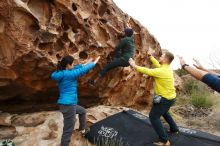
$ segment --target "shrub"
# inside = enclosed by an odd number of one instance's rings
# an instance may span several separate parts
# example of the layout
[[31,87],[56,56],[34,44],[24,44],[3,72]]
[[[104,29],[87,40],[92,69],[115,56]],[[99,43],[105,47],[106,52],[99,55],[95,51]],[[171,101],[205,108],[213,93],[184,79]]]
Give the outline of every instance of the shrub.
[[180,68],[176,70],[175,69],[175,73],[180,77],[181,77],[188,74],[184,69]]
[[204,91],[202,92],[193,93],[191,96],[192,105],[196,106],[194,107],[205,108],[209,108],[215,105],[216,101],[214,97],[209,93],[205,93]]
[[186,94],[190,95],[196,92],[199,92],[200,91],[202,87],[198,85],[197,81],[196,81],[192,79],[187,79],[189,80],[184,81],[183,85],[183,89]]
[[216,98],[213,94],[206,89],[204,89],[206,88],[197,82],[200,82],[193,79],[189,79],[184,82],[183,87],[184,93],[191,97],[191,104],[196,107],[201,108],[209,108],[213,106],[217,103]]
[[177,93],[177,97],[178,97],[176,101],[177,106],[178,105],[182,105],[191,104],[190,97],[182,94],[181,93]]

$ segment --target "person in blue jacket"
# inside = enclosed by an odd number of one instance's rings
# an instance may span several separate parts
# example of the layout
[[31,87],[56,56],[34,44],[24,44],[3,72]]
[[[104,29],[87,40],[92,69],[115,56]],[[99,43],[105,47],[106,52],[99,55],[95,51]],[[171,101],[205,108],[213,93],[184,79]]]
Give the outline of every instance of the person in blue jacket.
[[80,114],[79,115],[80,126],[79,129],[83,135],[87,131],[85,130],[86,126],[86,110],[82,107],[78,105],[77,106],[78,101],[77,88],[77,81],[79,77],[85,74],[95,67],[96,63],[99,61],[100,57],[96,58],[96,60],[95,61],[91,61],[85,64],[81,64],[74,66],[73,62],[74,60],[73,56],[68,55],[64,57],[63,57],[61,61],[59,63],[58,61],[57,70],[55,71],[51,74],[51,78],[57,82],[58,83],[59,91],[59,97],[57,103],[59,104],[60,110],[63,115],[64,119],[64,123],[63,132],[61,140],[61,146],[69,146],[71,136],[73,132],[75,124],[76,116],[76,114]]

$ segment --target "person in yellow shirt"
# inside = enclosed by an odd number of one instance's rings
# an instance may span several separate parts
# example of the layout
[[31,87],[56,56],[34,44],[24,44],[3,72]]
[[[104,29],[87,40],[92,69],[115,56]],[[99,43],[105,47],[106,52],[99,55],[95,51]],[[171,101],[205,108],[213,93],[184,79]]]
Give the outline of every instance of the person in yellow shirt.
[[159,140],[154,142],[153,144],[159,146],[164,146],[162,145],[168,146],[171,144],[170,143],[167,132],[165,130],[160,120],[160,117],[163,116],[165,120],[166,120],[170,127],[170,132],[173,133],[178,133],[178,128],[175,122],[171,116],[168,111],[169,111],[170,107],[175,103],[176,99],[176,91],[174,85],[174,77],[173,72],[170,66],[170,65],[174,58],[173,54],[169,52],[165,52],[160,58],[158,62],[152,55],[149,55],[151,61],[155,68],[152,69],[136,65],[135,61],[131,58],[129,60],[130,65],[137,71],[139,72],[153,77],[155,81],[155,94],[153,98],[153,105],[150,112],[149,117],[152,125],[159,137]]

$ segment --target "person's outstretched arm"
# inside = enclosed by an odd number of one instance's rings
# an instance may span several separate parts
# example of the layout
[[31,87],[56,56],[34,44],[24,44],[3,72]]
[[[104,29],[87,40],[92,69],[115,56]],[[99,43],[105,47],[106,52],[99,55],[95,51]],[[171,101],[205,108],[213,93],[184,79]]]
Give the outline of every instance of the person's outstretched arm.
[[153,66],[157,68],[161,67],[161,65],[158,60],[151,55],[149,56],[150,58],[151,63],[152,61]]
[[192,67],[186,64],[184,59],[181,57],[179,57],[180,63],[184,70],[185,70],[194,77],[199,80],[202,80],[205,75],[209,73],[209,72],[202,70],[201,70],[197,68]]
[[[69,70],[66,74],[65,72],[65,77],[70,79],[77,78],[85,74],[91,70],[91,69],[95,67],[96,63],[99,61],[100,57],[97,57],[95,61],[88,63],[84,65],[81,64],[76,66],[76,69]],[[57,81],[61,80],[64,76],[64,72],[62,71],[56,71],[52,73],[51,76],[52,79]]]
[[185,70],[194,77],[199,80],[203,82],[213,89],[214,90],[220,93],[220,78],[217,74],[217,76],[207,71],[198,69],[199,68],[190,67],[192,66],[187,65],[182,57],[179,57],[180,61],[180,63],[183,69]]
[[144,67],[143,67],[136,65],[135,61],[131,58],[129,60],[129,64],[137,71],[144,74],[154,77],[160,77],[162,72],[163,71],[159,68],[151,69]]
[[196,64],[193,64],[197,69],[202,70],[209,73],[214,74],[218,76],[220,76],[220,74],[217,73],[213,71],[207,69],[203,67],[201,63],[196,59],[193,59],[195,63]]
[[72,78],[77,78],[84,75],[84,74],[88,73],[91,69],[95,67],[96,63],[99,61],[100,57],[97,57],[95,61],[93,62],[88,63],[84,65],[83,65],[79,68],[71,70],[65,75],[66,77],[71,79]]
[[63,71],[56,71],[51,74],[51,78],[56,81],[60,81],[65,75],[65,78],[72,79],[77,78],[85,74],[91,70],[91,69],[95,67],[95,63],[93,62],[87,64],[85,65],[81,65],[83,64],[75,66],[75,69],[69,70],[65,72]]

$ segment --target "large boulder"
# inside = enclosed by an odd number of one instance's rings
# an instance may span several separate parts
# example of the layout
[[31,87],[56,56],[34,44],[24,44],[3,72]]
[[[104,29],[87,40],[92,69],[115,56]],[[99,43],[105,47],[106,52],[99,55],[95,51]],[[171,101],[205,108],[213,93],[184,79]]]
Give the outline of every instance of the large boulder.
[[[50,73],[55,70],[57,61],[63,56],[67,54],[73,55],[76,60],[75,63],[81,63],[101,55],[101,60],[95,69],[79,80],[79,94],[80,100],[83,105],[90,106],[102,102],[112,104],[134,105],[137,98],[144,97],[148,97],[152,88],[152,83],[147,76],[143,76],[132,71],[129,67],[116,69],[108,74],[102,81],[96,89],[89,88],[87,84],[87,80],[95,75],[108,61],[116,45],[120,39],[122,30],[126,27],[132,27],[134,30],[134,35],[136,51],[135,59],[139,65],[151,66],[146,56],[147,51],[154,52],[156,56],[160,56],[161,50],[160,45],[154,37],[140,23],[121,11],[112,0],[18,0],[11,0],[3,1],[0,1],[0,101],[5,105],[7,101],[10,105],[12,102],[17,105],[26,102],[32,105],[47,102],[54,102],[58,95],[56,83],[50,79]],[[6,106],[4,110],[8,109]]]

